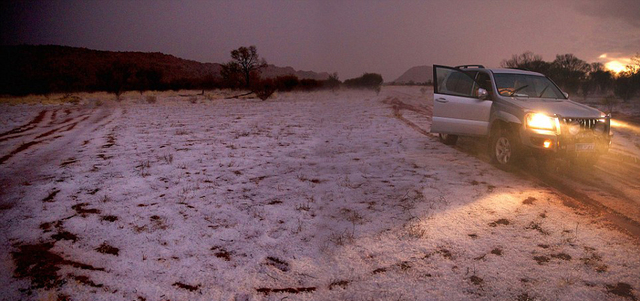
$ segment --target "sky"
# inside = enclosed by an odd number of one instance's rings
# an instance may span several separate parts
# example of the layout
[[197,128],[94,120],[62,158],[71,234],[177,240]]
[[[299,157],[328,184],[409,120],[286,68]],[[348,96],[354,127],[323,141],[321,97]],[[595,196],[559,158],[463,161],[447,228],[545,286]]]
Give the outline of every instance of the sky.
[[1,1],[0,6],[0,37],[2,45],[33,44],[54,44],[101,50],[159,52],[202,62],[224,63],[230,60],[230,51],[241,46],[255,45],[260,56],[272,64],[319,72],[337,72],[341,80],[356,77],[366,72],[381,73],[385,81],[392,81],[413,66],[437,64],[447,65],[482,64],[488,67],[499,67],[501,61],[526,51],[541,55],[545,61],[552,61],[557,54],[571,53],[588,62],[619,63],[623,66],[628,58],[640,52],[640,0],[611,0],[521,1],[517,0],[473,1],[373,1],[213,1],[97,1]]

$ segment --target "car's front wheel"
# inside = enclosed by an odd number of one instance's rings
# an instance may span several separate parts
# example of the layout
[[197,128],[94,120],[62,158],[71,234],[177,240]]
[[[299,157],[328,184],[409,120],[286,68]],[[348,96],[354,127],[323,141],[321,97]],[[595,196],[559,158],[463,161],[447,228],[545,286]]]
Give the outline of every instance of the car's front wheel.
[[439,136],[440,141],[445,144],[448,145],[455,145],[455,144],[457,141],[458,137],[457,135],[445,134],[440,133]]
[[491,161],[495,164],[500,167],[509,167],[513,165],[517,162],[520,155],[520,148],[518,142],[513,134],[503,128],[493,135],[491,141]]

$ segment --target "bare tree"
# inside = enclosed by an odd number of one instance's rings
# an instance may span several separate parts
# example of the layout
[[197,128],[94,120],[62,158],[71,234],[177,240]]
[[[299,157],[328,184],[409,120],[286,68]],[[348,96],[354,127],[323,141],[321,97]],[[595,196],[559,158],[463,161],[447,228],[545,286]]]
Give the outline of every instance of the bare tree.
[[626,66],[626,70],[633,74],[637,74],[640,73],[640,53],[636,53],[636,55],[631,58],[631,63]]
[[220,72],[222,78],[226,87],[234,89],[238,88],[242,86],[241,74],[240,69],[238,63],[232,61],[221,65],[222,68]]
[[260,59],[257,51],[256,46],[252,46],[246,47],[243,46],[231,51],[232,61],[227,64],[229,71],[237,71],[241,73],[244,78],[245,82],[245,87],[250,88],[251,84],[251,80],[252,76],[259,74],[261,69],[266,67],[267,63],[265,59]]
[[[603,63],[590,63],[590,71],[587,78],[583,83],[583,92],[586,93],[592,90],[600,93],[604,93],[608,92],[611,88],[613,84],[613,74],[609,71],[605,70]],[[585,86],[590,84],[590,87]]]
[[634,74],[627,70],[620,73],[616,76],[613,89],[616,96],[620,98],[625,102],[631,99],[637,91],[637,87],[634,84]]
[[631,64],[627,65],[625,70],[617,74],[614,84],[614,94],[621,98],[625,101],[629,100],[635,96],[640,90],[640,52],[631,58]]
[[559,69],[566,70],[566,72],[583,74],[588,72],[591,66],[589,64],[572,54],[565,54],[561,55],[557,55],[553,63],[555,67]]
[[528,51],[518,55],[512,55],[512,58],[508,60],[503,60],[501,63],[501,67],[505,68],[522,69],[538,72],[546,74],[549,68],[550,64],[542,60],[542,56],[537,55],[530,51]]
[[589,64],[573,55],[574,54],[564,54],[560,55],[557,55],[555,60],[553,61],[548,75],[559,85],[565,90],[571,93],[576,93],[580,87],[580,83],[585,80],[586,75],[588,74],[591,68]]

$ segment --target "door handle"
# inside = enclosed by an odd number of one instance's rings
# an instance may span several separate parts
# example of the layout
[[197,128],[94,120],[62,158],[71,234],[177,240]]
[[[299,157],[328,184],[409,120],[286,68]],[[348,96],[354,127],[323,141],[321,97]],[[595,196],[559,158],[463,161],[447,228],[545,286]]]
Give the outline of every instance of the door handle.
[[444,98],[437,98],[436,101],[442,103],[446,103],[449,101]]

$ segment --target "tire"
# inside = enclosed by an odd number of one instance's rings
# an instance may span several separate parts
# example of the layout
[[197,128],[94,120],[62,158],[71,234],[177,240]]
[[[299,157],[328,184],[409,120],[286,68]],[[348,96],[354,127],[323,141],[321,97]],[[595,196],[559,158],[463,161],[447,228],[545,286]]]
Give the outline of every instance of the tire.
[[439,133],[439,137],[440,141],[446,145],[455,145],[458,139],[458,137],[457,135],[445,134]]
[[501,168],[508,168],[513,166],[520,161],[521,153],[521,149],[519,145],[519,142],[513,134],[505,129],[500,129],[496,134],[492,135],[490,151],[491,158],[491,162]]

